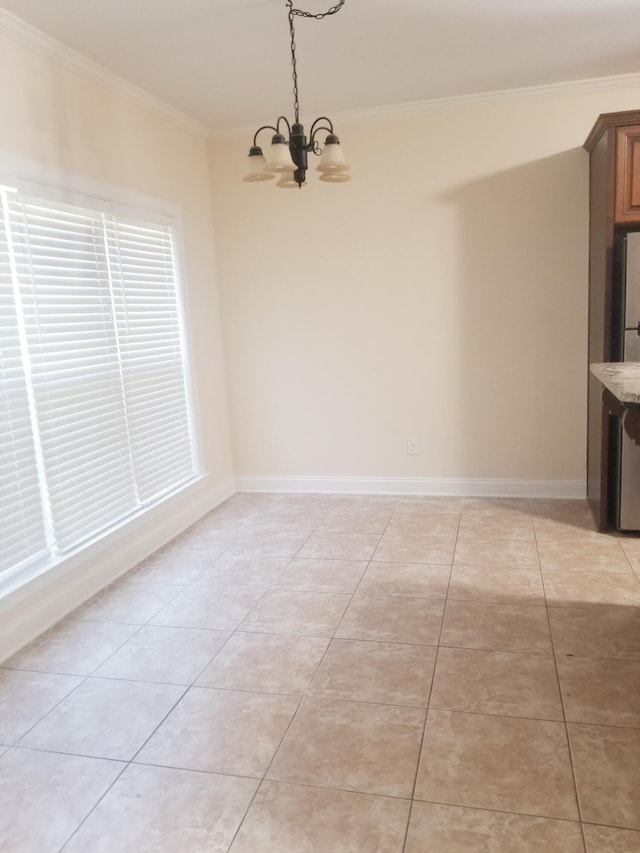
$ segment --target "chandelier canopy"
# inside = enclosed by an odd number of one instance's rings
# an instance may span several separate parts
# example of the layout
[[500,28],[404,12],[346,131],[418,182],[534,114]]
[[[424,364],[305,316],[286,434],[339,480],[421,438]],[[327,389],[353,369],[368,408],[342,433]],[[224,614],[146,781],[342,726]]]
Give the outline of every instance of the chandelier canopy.
[[[257,129],[248,155],[249,167],[244,180],[251,182],[264,181],[279,177],[276,185],[280,188],[300,188],[305,184],[309,152],[320,157],[316,170],[320,172],[320,180],[332,183],[350,181],[349,167],[330,119],[323,115],[312,122],[308,140],[299,117],[299,99],[294,20],[296,16],[318,20],[336,14],[343,6],[346,0],[340,0],[324,13],[314,14],[293,7],[293,0],[286,0],[291,38],[291,58],[293,73],[294,120],[291,124],[285,116],[280,116],[274,126],[266,125]],[[267,130],[272,131],[271,144],[266,157],[257,142],[259,134]],[[322,148],[316,136],[324,130],[327,134]]]

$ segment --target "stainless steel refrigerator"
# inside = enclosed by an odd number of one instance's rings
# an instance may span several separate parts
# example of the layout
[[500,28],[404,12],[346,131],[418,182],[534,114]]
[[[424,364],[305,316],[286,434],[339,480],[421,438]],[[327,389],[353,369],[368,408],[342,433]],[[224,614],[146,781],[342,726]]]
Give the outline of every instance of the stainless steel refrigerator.
[[[615,269],[613,303],[613,351],[615,360],[640,362],[640,231],[621,235],[615,246],[614,257]],[[613,473],[611,517],[619,530],[640,531],[640,448],[625,434],[619,417],[612,430],[611,455],[611,469]]]

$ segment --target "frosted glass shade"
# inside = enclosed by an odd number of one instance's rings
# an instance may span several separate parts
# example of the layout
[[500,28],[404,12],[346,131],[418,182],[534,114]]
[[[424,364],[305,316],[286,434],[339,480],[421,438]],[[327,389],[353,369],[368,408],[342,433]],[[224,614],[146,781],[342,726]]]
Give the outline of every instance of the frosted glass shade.
[[273,137],[272,143],[267,153],[267,163],[264,170],[271,173],[292,172],[297,168],[293,160],[286,140],[280,134]]
[[[297,189],[299,186],[294,178],[293,171],[288,173],[282,173],[279,179],[275,185],[279,188],[292,188]],[[306,186],[306,180],[302,185],[302,186]]]
[[248,159],[248,169],[243,180],[247,182],[254,182],[270,180],[273,178],[273,175],[265,171],[266,161],[260,148],[253,146],[247,159]]
[[324,172],[321,174],[319,180],[333,183],[346,182],[351,180],[351,176],[342,170],[338,172]]
[[350,167],[345,158],[344,153],[336,136],[331,135],[327,137],[317,170],[322,173],[346,172]]

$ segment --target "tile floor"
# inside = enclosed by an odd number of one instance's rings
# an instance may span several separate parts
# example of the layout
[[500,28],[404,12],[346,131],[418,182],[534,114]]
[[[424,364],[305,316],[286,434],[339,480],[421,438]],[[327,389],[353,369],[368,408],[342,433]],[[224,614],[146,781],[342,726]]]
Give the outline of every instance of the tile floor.
[[237,495],[0,667],[0,850],[7,853],[191,853],[195,851],[243,853],[535,853],[639,853],[640,840],[640,538],[596,534],[584,502],[434,498]]

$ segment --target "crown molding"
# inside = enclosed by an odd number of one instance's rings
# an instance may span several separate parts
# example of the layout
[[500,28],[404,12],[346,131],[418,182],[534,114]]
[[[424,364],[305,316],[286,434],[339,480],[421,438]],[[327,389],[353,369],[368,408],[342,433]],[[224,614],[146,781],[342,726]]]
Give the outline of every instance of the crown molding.
[[[260,122],[216,128],[209,127],[96,63],[0,7],[0,33],[34,50],[59,65],[74,71],[89,80],[136,103],[143,108],[170,121],[191,133],[214,140],[252,135]],[[363,123],[380,120],[391,120],[403,117],[414,117],[506,102],[512,102],[636,89],[640,89],[640,73],[555,83],[538,86],[499,90],[358,109],[332,112],[332,119],[346,124]]]
[[[334,123],[354,124],[380,120],[391,120],[404,117],[417,117],[431,114],[449,112],[507,102],[520,102],[585,94],[595,94],[632,89],[640,89],[640,73],[596,78],[534,86],[484,92],[367,108],[331,112],[331,117]],[[209,138],[213,140],[243,136],[252,136],[259,122],[250,125],[237,125],[210,131]]]
[[0,8],[0,34],[37,52],[56,64],[75,72],[86,79],[110,91],[123,96],[150,112],[171,121],[185,130],[199,136],[206,137],[210,135],[210,128],[110,71],[41,31],[4,9]]

